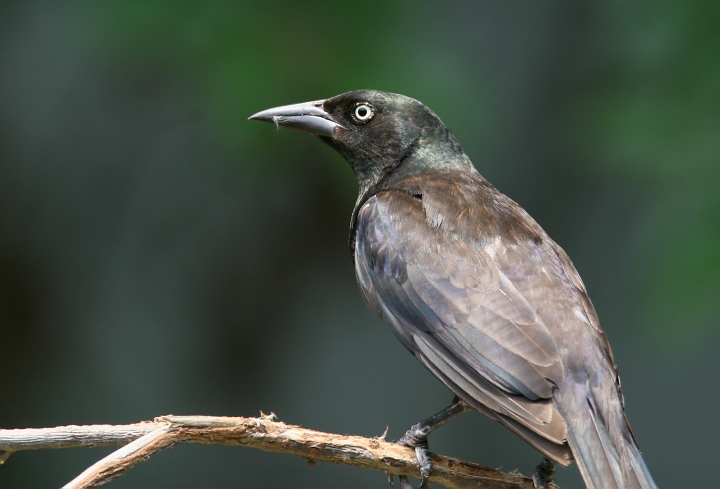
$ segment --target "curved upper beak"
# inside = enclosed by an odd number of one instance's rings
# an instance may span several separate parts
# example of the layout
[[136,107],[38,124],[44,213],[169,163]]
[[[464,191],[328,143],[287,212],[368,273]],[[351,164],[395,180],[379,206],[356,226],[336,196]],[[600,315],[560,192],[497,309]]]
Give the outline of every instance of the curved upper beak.
[[330,114],[323,109],[324,99],[315,101],[277,107],[265,110],[252,115],[249,119],[259,120],[273,123],[277,125],[284,125],[313,135],[333,138],[333,130],[338,127],[346,129],[332,118]]

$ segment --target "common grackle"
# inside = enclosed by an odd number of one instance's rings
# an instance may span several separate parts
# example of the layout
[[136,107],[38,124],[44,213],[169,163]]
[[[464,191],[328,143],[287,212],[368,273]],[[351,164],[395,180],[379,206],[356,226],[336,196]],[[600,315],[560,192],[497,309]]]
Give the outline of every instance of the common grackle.
[[412,427],[399,442],[416,448],[424,486],[432,470],[427,450],[427,434],[450,418],[473,408],[512,430],[546,456],[532,476],[538,488],[552,480],[555,462],[565,466],[576,460],[588,488],[656,488],[641,455],[624,411],[620,382],[611,349],[583,284],[568,256],[518,204],[494,188],[476,170],[454,136],[428,107],[407,96],[362,89],[323,100],[274,108],[255,114],[250,118],[285,125],[315,135],[339,152],[349,163],[359,182],[359,195],[351,218],[350,241],[358,284],[370,309],[390,326],[402,344],[457,396],[450,407]]

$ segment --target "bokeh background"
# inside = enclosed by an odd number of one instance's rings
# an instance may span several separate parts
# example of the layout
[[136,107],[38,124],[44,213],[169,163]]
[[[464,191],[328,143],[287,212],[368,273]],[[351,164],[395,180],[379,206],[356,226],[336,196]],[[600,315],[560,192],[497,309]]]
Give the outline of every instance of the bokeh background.
[[[241,1],[116,0],[106,1],[3,0],[0,5],[0,422],[2,428],[133,422],[164,414],[252,415],[273,411],[284,421],[331,432],[398,438],[413,423],[445,406],[452,396],[410,356],[361,302],[347,246],[347,228],[356,193],[354,176],[339,155],[306,135],[245,119],[254,112],[274,106],[328,97],[351,89],[374,88],[408,94],[428,104],[456,134],[482,174],[525,207],[569,253],[585,281],[615,351],[623,380],[628,413],[650,468],[661,487],[709,487],[717,483],[720,321],[720,37],[718,4],[700,1],[646,4],[617,2]],[[182,445],[158,455],[110,485],[114,488],[386,487],[382,474],[239,448]],[[431,450],[529,475],[540,456],[516,437],[474,412],[432,434]],[[100,448],[17,453],[0,470],[2,489],[59,487],[111,450]],[[582,486],[575,467],[559,471],[558,482],[566,487]]]

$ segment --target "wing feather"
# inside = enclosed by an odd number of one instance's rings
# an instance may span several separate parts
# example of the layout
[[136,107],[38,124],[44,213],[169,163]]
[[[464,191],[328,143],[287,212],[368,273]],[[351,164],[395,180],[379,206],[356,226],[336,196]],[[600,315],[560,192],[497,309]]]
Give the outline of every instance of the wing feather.
[[553,390],[562,380],[563,372],[557,344],[538,313],[512,278],[541,272],[516,269],[522,266],[540,266],[542,259],[506,264],[495,249],[485,248],[467,240],[454,239],[443,232],[443,224],[429,225],[421,200],[401,191],[383,191],[370,198],[358,212],[355,254],[358,281],[371,308],[392,327],[405,346],[458,395],[483,412],[511,428],[540,449],[556,458],[561,454],[568,460],[568,454],[557,446],[565,443],[567,434],[565,424],[551,401]]

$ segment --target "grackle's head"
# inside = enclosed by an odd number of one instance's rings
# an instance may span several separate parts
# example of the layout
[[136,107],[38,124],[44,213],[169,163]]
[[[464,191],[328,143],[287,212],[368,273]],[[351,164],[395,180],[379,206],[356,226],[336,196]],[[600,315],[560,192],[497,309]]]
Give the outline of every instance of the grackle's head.
[[407,96],[374,90],[356,90],[327,99],[273,108],[255,114],[249,118],[287,126],[317,136],[339,152],[350,164],[358,178],[361,187],[367,188],[395,169],[404,161],[421,152],[434,154],[436,158],[423,158],[424,162],[435,160],[439,166],[445,160],[466,160],[464,153],[455,139],[442,122],[430,109],[420,102]]

